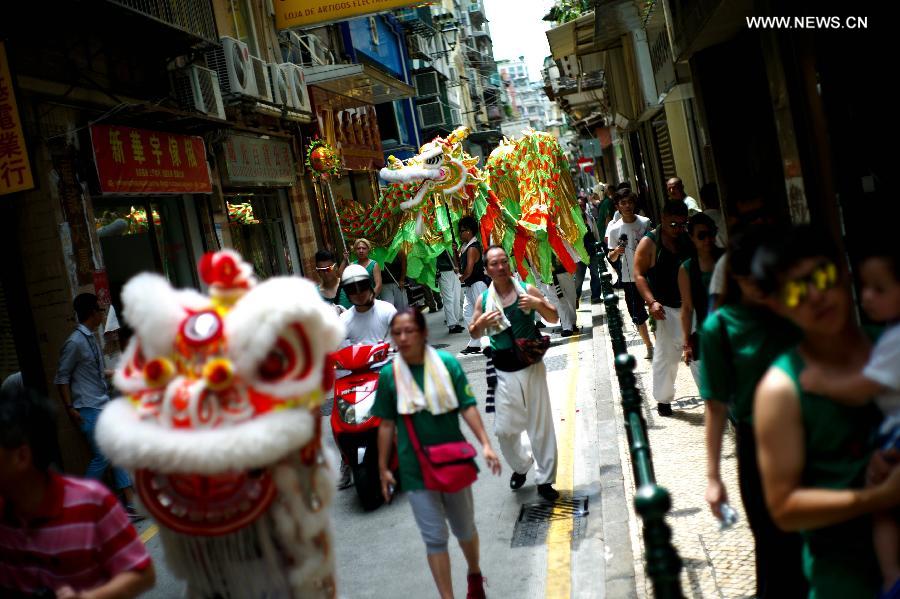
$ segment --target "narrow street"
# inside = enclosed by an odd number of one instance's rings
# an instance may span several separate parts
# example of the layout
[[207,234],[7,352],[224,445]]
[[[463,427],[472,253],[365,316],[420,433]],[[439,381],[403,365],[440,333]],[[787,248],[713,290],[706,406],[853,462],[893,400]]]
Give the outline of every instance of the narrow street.
[[[626,500],[614,408],[611,402],[608,341],[604,334],[602,306],[592,306],[586,297],[577,313],[582,334],[562,339],[557,326],[543,331],[551,335],[552,345],[545,358],[554,412],[559,451],[557,486],[563,497],[552,507],[539,498],[531,478],[519,492],[510,492],[508,485],[510,471],[505,463],[500,477],[491,476],[479,459],[482,471],[474,489],[476,518],[489,597],[629,597],[635,595],[634,559],[628,524],[630,503]],[[352,487],[337,493],[332,506],[339,596],[349,599],[431,596],[433,587],[423,545],[404,494],[373,512],[364,512]],[[157,587],[145,596],[162,599],[179,595],[182,586],[169,574],[155,525],[147,523],[139,527],[158,567]],[[482,411],[486,387],[483,356],[459,356],[480,406],[488,430],[492,430],[493,416]],[[455,354],[465,346],[464,334],[448,336],[441,312],[427,315],[432,345]],[[451,538],[450,549],[455,591],[459,597],[466,587],[465,561],[458,547]],[[325,432],[325,442],[334,449],[331,433]],[[330,431],[327,414],[323,416],[323,431]]]

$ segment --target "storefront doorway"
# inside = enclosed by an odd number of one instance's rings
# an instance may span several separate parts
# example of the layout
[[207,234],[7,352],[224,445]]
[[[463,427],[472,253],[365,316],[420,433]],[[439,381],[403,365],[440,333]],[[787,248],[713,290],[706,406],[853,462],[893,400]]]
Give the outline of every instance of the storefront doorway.
[[[142,272],[156,272],[165,276],[175,288],[200,288],[196,267],[198,256],[208,249],[208,242],[201,239],[199,222],[208,203],[206,197],[161,196],[157,197],[102,197],[93,199],[94,216],[109,284],[111,301],[118,315],[122,315],[121,288],[134,276]],[[120,318],[119,340],[123,347],[131,333]]]
[[302,274],[291,223],[289,207],[282,191],[268,192],[226,193],[225,197],[228,211],[228,225],[233,247],[247,260],[253,265],[256,275],[261,279],[279,275]]

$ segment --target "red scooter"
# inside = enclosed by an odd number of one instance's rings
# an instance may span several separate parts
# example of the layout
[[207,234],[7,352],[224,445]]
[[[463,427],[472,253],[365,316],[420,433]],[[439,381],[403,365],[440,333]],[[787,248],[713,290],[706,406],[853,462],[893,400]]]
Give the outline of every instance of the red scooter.
[[[330,419],[334,438],[346,464],[351,467],[355,488],[364,509],[368,511],[378,508],[383,502],[378,464],[377,434],[381,419],[370,414],[374,405],[380,368],[390,360],[388,342],[371,345],[352,345],[333,353],[336,369],[351,372],[335,381],[333,404]],[[395,451],[391,460],[391,469],[397,470],[396,455]]]

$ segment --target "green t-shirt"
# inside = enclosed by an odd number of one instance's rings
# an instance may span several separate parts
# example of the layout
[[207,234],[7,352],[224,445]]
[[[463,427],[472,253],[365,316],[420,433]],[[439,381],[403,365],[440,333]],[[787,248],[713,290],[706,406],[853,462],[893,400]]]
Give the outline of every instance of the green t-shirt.
[[336,297],[330,298],[325,297],[323,293],[321,288],[318,288],[319,293],[321,298],[326,302],[334,304],[339,305],[349,310],[353,305],[348,298],[345,291],[341,288],[339,288],[339,291]]
[[[809,488],[844,489],[863,487],[865,471],[872,449],[872,438],[881,416],[873,403],[858,408],[840,404],[826,397],[803,392],[799,383],[799,376],[805,366],[802,358],[795,348],[775,359],[773,367],[781,370],[793,380],[800,401],[805,443],[805,460],[801,484]],[[879,589],[880,575],[873,548],[870,517],[861,517],[846,522],[800,533],[804,538],[803,561],[804,573],[810,584],[809,599],[845,599],[851,597],[874,597]]]
[[597,219],[598,225],[601,229],[601,234],[603,233],[602,228],[607,223],[607,219],[611,220],[615,211],[612,200],[608,197],[604,197],[597,207],[597,212],[598,216]]
[[[377,263],[370,258],[368,264],[364,267],[368,273],[374,285],[375,280],[374,279],[374,270]],[[352,261],[353,264],[359,264],[358,259]]]
[[[527,314],[520,309],[517,301],[504,309],[504,313],[511,325],[511,329],[506,330],[499,334],[489,337],[492,350],[507,350],[513,348],[513,337],[520,339],[535,339],[540,336],[535,325],[536,313]],[[482,312],[486,310],[488,290],[481,294],[481,300]],[[521,287],[527,292],[527,285],[520,283]]]
[[776,316],[769,311],[740,304],[729,304],[708,315],[700,331],[700,395],[705,400],[715,400],[729,404],[732,416],[738,422],[751,424],[754,393],[759,381],[777,357],[799,341],[799,331],[789,322]]
[[[459,425],[458,414],[460,410],[477,404],[470,387],[466,376],[458,361],[449,353],[438,350],[438,354],[446,367],[453,383],[460,409],[436,416],[426,411],[421,411],[411,416],[414,429],[421,445],[425,446],[442,443],[465,440]],[[400,484],[403,490],[408,491],[425,489],[418,460],[403,419],[397,412],[397,395],[392,364],[386,364],[380,372],[374,407],[372,411],[373,415],[395,422],[398,433],[398,453],[400,476]],[[424,373],[424,365],[410,365],[410,370],[416,383],[423,389]]]

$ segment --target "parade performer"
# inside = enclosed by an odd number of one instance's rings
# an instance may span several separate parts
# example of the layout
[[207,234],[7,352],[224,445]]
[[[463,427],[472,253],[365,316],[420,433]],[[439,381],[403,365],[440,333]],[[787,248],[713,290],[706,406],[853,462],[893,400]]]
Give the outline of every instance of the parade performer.
[[437,258],[445,251],[453,252],[454,232],[463,216],[472,215],[478,222],[482,244],[496,243],[503,246],[514,261],[514,268],[524,280],[552,282],[552,255],[556,256],[567,272],[574,272],[578,261],[589,262],[582,240],[586,229],[576,198],[566,159],[556,138],[548,133],[526,130],[520,140],[507,140],[491,154],[483,172],[476,167],[477,159],[464,152],[463,143],[469,130],[461,126],[445,138],[439,137],[421,147],[419,154],[403,162],[393,157],[379,175],[389,183],[373,207],[347,203],[339,208],[344,235],[350,239],[365,238],[372,240],[376,248],[371,255],[380,263],[389,262],[402,250],[407,256],[407,278],[436,289]]
[[198,270],[210,290],[209,298],[191,290],[173,290],[164,278],[155,274],[138,274],[123,289],[124,317],[135,332],[113,381],[124,396],[111,402],[99,419],[97,443],[115,464],[132,470],[140,500],[159,525],[169,567],[176,576],[186,581],[190,597],[336,597],[332,543],[328,512],[335,485],[320,444],[319,409],[324,391],[333,385],[333,365],[328,357],[345,335],[335,311],[319,300],[315,285],[298,277],[271,278],[258,285],[250,267],[232,249],[204,255]]

